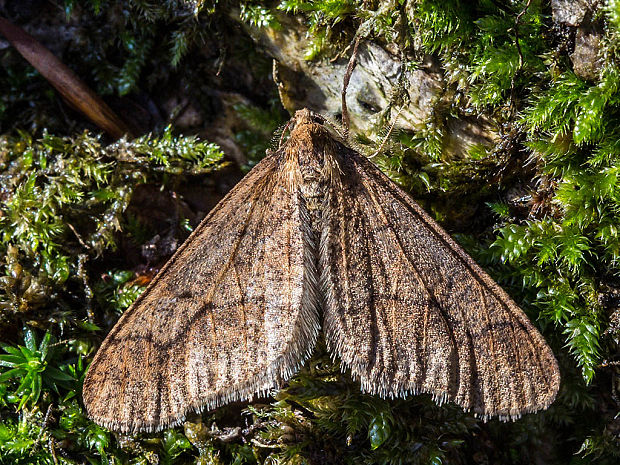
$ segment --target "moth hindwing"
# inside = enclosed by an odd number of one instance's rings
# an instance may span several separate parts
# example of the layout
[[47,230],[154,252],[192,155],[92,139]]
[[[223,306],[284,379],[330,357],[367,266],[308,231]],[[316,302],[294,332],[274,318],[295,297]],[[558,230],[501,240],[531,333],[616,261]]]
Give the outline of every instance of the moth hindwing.
[[107,336],[91,364],[84,383],[84,400],[88,413],[97,422],[118,431],[154,431],[181,422],[188,412],[217,406],[270,390],[291,377],[311,354],[322,327],[329,351],[340,358],[364,391],[390,397],[425,392],[439,401],[452,401],[484,417],[512,418],[547,407],[554,399],[560,382],[557,362],[540,334],[513,301],[413,200],[365,158],[333,137],[321,119],[306,109],[296,113],[290,138],[280,149],[263,160],[214,208]]

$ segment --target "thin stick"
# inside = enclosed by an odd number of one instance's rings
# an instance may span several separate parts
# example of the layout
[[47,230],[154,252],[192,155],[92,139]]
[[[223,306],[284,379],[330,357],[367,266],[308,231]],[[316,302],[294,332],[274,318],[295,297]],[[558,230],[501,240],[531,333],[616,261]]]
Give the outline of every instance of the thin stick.
[[92,248],[87,244],[85,243],[73,225],[69,223],[66,223],[70,230],[73,232],[79,243],[81,245],[86,249],[90,250]]
[[35,39],[19,27],[13,24],[4,18],[0,16],[0,32],[16,49],[66,100],[69,104],[84,115],[95,124],[115,139],[119,139],[124,135],[132,137],[130,129],[124,121],[70,69]]
[[518,14],[515,20],[514,30],[515,42],[519,57],[519,69],[523,68],[524,63],[524,59],[520,45],[519,40],[519,29],[520,21],[523,16],[527,11],[531,4],[532,0],[528,0],[527,4],[525,6],[522,11]]
[[351,56],[344,76],[343,83],[343,87],[341,95],[342,101],[342,120],[345,138],[349,137],[350,120],[346,100],[346,96],[347,88],[349,84],[352,73],[357,63],[358,50],[359,44],[361,40],[361,36],[358,35],[355,40],[353,51]]
[[514,32],[515,44],[518,54],[519,58],[519,66],[517,70],[512,77],[511,82],[510,97],[510,101],[511,113],[515,110],[515,93],[516,77],[517,73],[521,71],[524,65],[524,59],[522,51],[519,40],[519,27],[521,19],[527,11],[531,4],[533,0],[528,0],[525,6],[521,12],[517,16],[515,20],[514,28]]

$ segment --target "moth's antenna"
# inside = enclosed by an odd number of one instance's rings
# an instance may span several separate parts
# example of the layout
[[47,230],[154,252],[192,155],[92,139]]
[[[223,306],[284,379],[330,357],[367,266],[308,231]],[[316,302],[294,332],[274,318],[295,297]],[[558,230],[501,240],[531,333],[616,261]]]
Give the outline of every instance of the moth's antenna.
[[353,71],[357,63],[358,49],[361,38],[361,35],[357,35],[354,45],[353,51],[351,56],[344,76],[343,83],[343,87],[341,96],[342,100],[342,121],[344,133],[345,138],[348,139],[350,122],[348,110],[346,100],[346,94],[348,85]]
[[292,123],[295,122],[295,116],[288,121],[282,130],[278,146],[278,149],[282,146],[284,139],[285,136]]
[[367,158],[372,158],[376,156],[382,151],[385,144],[390,137],[393,130],[400,115],[404,108],[404,104],[403,106],[401,106],[396,115],[391,125],[382,142],[377,150],[370,156]]

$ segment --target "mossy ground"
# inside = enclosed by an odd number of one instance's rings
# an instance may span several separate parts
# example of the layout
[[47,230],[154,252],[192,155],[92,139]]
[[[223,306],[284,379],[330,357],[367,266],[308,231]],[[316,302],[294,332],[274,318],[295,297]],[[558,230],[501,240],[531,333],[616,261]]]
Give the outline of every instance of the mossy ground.
[[[595,74],[578,76],[571,61],[576,30],[553,23],[550,2],[486,0],[347,1],[217,2],[204,1],[72,0],[49,2],[34,0],[20,4],[1,3],[11,20],[40,32],[57,31],[47,45],[144,135],[135,141],[109,141],[63,103],[47,82],[9,47],[0,50],[0,201],[0,445],[0,464],[113,463],[481,463],[617,463],[620,458],[619,388],[620,292],[620,69],[618,65],[620,1],[601,2],[588,15],[601,33]],[[275,398],[227,407],[192,419],[184,427],[153,435],[117,436],[87,420],[81,402],[81,384],[87,366],[105,334],[193,226],[241,174],[215,144],[178,135],[174,107],[166,114],[157,110],[165,99],[188,98],[200,111],[201,126],[208,127],[226,108],[233,108],[232,140],[245,152],[245,170],[269,148],[271,133],[286,120],[270,76],[270,62],[238,25],[237,18],[258,28],[279,28],[275,11],[301,15],[313,37],[306,59],[329,59],[346,47],[361,24],[364,35],[380,44],[395,43],[409,66],[416,66],[421,56],[431,53],[444,71],[448,99],[440,100],[433,119],[414,134],[396,133],[376,161],[427,208],[520,304],[543,332],[560,361],[563,379],[559,397],[549,410],[512,423],[484,423],[450,405],[439,407],[423,395],[393,402],[366,395],[321,350]],[[500,141],[495,147],[476,147],[457,159],[446,153],[442,135],[450,120],[473,115],[489,120]],[[226,107],[222,94],[243,95],[241,103]]]

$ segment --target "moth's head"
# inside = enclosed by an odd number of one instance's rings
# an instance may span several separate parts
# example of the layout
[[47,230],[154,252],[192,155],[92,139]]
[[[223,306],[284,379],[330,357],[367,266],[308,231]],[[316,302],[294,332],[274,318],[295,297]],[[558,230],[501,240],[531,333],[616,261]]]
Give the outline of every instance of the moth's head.
[[322,152],[325,147],[333,145],[335,141],[341,141],[341,138],[334,125],[323,116],[308,109],[303,109],[297,111],[284,130],[290,129],[290,135],[286,145],[291,149],[296,150],[301,147],[307,150],[313,151]]
[[302,109],[297,111],[287,126],[291,128],[291,139],[309,133],[316,135],[320,135],[340,142],[346,144],[346,138],[343,134],[342,128],[336,123],[320,114],[308,109]]
[[296,126],[307,124],[317,124],[322,125],[326,123],[326,119],[321,115],[310,110],[305,108],[297,111],[294,116],[293,119]]

